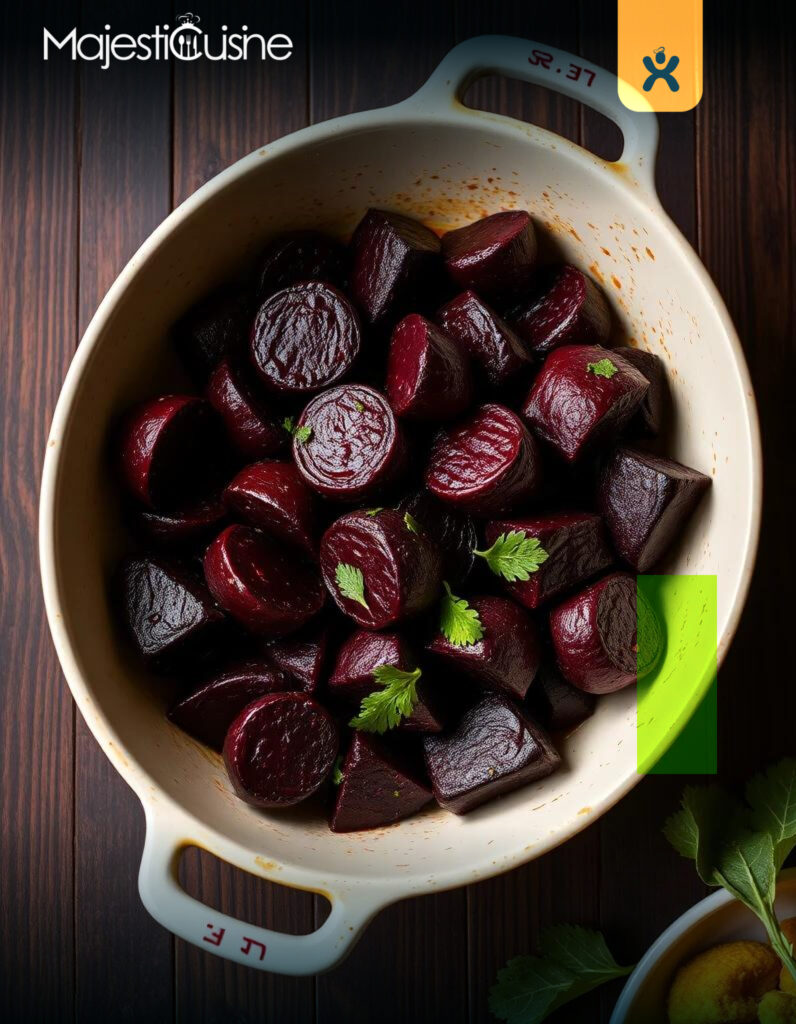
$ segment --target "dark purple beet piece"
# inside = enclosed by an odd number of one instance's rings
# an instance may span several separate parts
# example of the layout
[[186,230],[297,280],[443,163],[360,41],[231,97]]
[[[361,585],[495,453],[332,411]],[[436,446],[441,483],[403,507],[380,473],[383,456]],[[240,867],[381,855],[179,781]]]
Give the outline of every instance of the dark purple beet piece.
[[531,284],[536,263],[537,245],[533,223],[527,211],[501,211],[464,227],[447,232],[442,238],[442,254],[448,274],[460,288],[473,290],[489,298],[505,298],[524,293]]
[[213,294],[190,309],[174,327],[174,336],[177,349],[197,383],[203,387],[213,370],[225,356],[242,352],[245,348],[254,311],[249,296],[239,292],[223,290]]
[[410,759],[403,757],[398,749],[372,736],[356,732],[342,767],[342,780],[338,788],[330,825],[332,831],[340,833],[382,827],[413,815],[432,800],[431,791],[415,770]]
[[478,546],[478,537],[474,521],[469,515],[456,513],[435,498],[427,490],[421,490],[402,499],[398,507],[401,512],[410,514],[421,526],[431,541],[439,549],[442,559],[442,576],[454,587],[465,580],[472,569],[475,559],[473,552]]
[[501,597],[484,596],[468,598],[470,607],[477,611],[483,630],[483,638],[467,646],[455,645],[439,631],[427,646],[427,650],[442,664],[458,670],[482,685],[517,699],[524,699],[538,669],[541,659],[541,647],[537,628],[527,612],[512,601]]
[[541,465],[536,443],[517,415],[504,406],[492,403],[481,406],[470,418],[438,436],[433,445],[425,476],[426,487],[438,498],[460,511],[483,517],[510,512],[534,495],[540,485]]
[[572,686],[563,678],[555,665],[550,661],[544,661],[526,697],[525,706],[532,718],[540,723],[544,728],[553,733],[565,733],[574,729],[593,714],[596,706],[596,696]]
[[233,525],[226,528],[210,545],[204,557],[204,570],[208,586],[219,604],[250,631],[267,636],[280,636],[296,631],[322,608],[324,601],[324,590],[316,568],[304,562],[281,544],[249,526]]
[[665,457],[623,446],[614,451],[603,468],[598,489],[599,505],[616,549],[622,558],[638,572],[644,573],[657,564],[683,529],[701,496],[711,485],[710,477]]
[[561,512],[540,516],[494,521],[487,524],[485,532],[487,548],[491,546],[500,535],[516,531],[530,538],[536,538],[548,556],[526,580],[503,581],[503,586],[517,601],[531,609],[586,580],[610,566],[613,557],[607,543],[605,528],[599,516],[594,514]]
[[319,688],[326,660],[330,638],[330,631],[328,626],[311,625],[308,629],[302,631],[299,635],[276,641],[268,647],[268,656],[280,670],[297,682],[304,692],[315,693]]
[[608,340],[611,330],[611,319],[608,305],[599,287],[583,272],[570,265],[565,265],[542,272],[535,297],[511,311],[507,317],[518,334],[536,354],[543,356],[557,347],[574,344],[602,344]]
[[500,388],[518,375],[530,368],[531,362],[524,345],[510,326],[472,291],[465,291],[440,308],[435,318],[446,334],[466,350],[493,388]]
[[303,441],[299,434],[294,438],[293,450],[294,460],[303,478],[312,489],[332,500],[351,503],[380,497],[390,490],[406,469],[408,453],[403,433],[388,402],[380,393],[365,385],[349,384],[328,390],[311,401],[301,415],[298,426],[311,429],[310,437]]
[[260,304],[278,291],[301,281],[319,281],[339,287],[346,282],[346,249],[334,239],[315,231],[295,231],[278,236],[269,243],[258,264],[255,287],[257,300]]
[[320,787],[332,770],[337,753],[339,741],[337,727],[328,713],[312,697],[297,693],[279,693],[265,696],[245,708],[230,726],[223,748],[225,765],[236,792],[245,801],[260,808],[280,808],[295,804],[307,798]]
[[422,308],[426,298],[437,282],[441,265],[439,238],[421,223],[401,214],[370,209],[355,230],[352,240],[353,260],[351,291],[367,322],[374,324],[389,317],[397,318],[414,308]]
[[263,461],[246,466],[233,479],[224,491],[224,499],[230,510],[248,523],[279,539],[294,544],[312,556],[317,550],[317,501],[315,495],[307,486],[293,463],[274,461]]
[[183,547],[198,543],[218,532],[226,515],[226,508],[221,498],[217,496],[202,500],[187,508],[173,513],[160,513],[145,509],[136,509],[134,516],[134,526],[151,541],[162,547]]
[[551,445],[556,452],[568,462],[573,462],[590,452],[598,445],[609,441],[620,433],[640,406],[650,388],[647,379],[631,364],[615,351],[596,346],[570,345],[555,350],[547,358],[535,381],[523,408],[523,414],[538,435]]
[[640,371],[650,384],[649,389],[636,414],[629,424],[629,431],[650,436],[657,436],[663,425],[669,399],[669,388],[665,365],[660,357],[648,351],[623,345],[615,350]]
[[223,421],[230,443],[245,458],[263,458],[274,455],[285,446],[288,436],[281,423],[277,413],[255,394],[242,369],[232,360],[225,358],[217,366],[211,375],[205,396]]
[[[441,562],[439,552],[422,532],[416,532],[407,525],[403,516],[395,510],[385,509],[372,514],[363,510],[350,513],[333,522],[322,538],[320,552],[324,582],[339,608],[359,625],[369,629],[385,629],[424,610],[438,597],[441,581]],[[341,590],[339,566],[350,566],[362,573],[364,590],[360,601],[346,596]]]
[[461,414],[470,403],[473,387],[468,354],[425,318],[417,314],[409,314],[396,325],[391,338],[385,390],[391,405],[398,416],[421,421],[440,421],[453,418]]
[[455,730],[449,734],[425,736],[423,742],[426,766],[432,785],[434,795],[441,806],[458,814],[463,814],[492,799],[552,773],[560,765],[560,758],[550,738],[528,715],[505,696],[488,694],[466,712]]

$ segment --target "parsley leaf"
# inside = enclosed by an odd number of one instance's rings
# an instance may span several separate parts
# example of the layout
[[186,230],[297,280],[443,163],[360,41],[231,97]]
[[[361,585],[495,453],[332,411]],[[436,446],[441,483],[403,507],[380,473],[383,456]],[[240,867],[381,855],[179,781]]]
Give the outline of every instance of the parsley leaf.
[[349,722],[350,726],[360,731],[382,733],[397,726],[403,718],[411,716],[417,699],[416,684],[421,675],[421,669],[417,668],[410,672],[402,670],[392,665],[382,665],[373,670],[373,676],[382,688],[371,693],[362,700],[359,714]]
[[483,628],[477,610],[471,607],[465,599],[457,597],[452,593],[448,583],[444,581],[445,594],[442,599],[440,624],[440,628],[444,636],[455,646],[470,646],[483,638]]
[[369,606],[364,596],[364,578],[361,570],[351,564],[339,563],[335,570],[335,577],[340,593],[345,597],[360,604],[369,611]]
[[538,538],[527,536],[524,532],[513,530],[508,533],[502,533],[488,550],[474,550],[474,554],[485,559],[491,571],[510,582],[525,581],[549,558],[548,552],[543,549]]
[[604,358],[594,363],[588,363],[586,368],[587,372],[591,372],[597,376],[601,376],[610,379],[618,372],[618,368],[609,358]]
[[338,755],[335,761],[331,777],[332,783],[336,786],[340,785],[344,778],[344,774],[342,770],[342,765],[343,759],[342,755]]
[[289,416],[284,418],[282,425],[285,430],[294,437],[299,444],[306,443],[312,435],[313,431],[311,426],[296,426],[294,417]]
[[365,406],[359,401],[355,401],[354,406],[357,412],[361,413],[365,411]]
[[295,422],[294,417],[288,416],[283,419],[282,423],[283,429],[285,429],[288,433],[292,435],[295,429]]
[[418,535],[421,531],[421,527],[417,520],[408,512],[406,512],[403,517],[406,527],[413,533]]
[[775,867],[778,872],[796,844],[796,759],[788,758],[771,767],[768,771],[753,778],[746,787],[746,798],[752,810],[751,820],[754,827],[770,834],[775,847]]

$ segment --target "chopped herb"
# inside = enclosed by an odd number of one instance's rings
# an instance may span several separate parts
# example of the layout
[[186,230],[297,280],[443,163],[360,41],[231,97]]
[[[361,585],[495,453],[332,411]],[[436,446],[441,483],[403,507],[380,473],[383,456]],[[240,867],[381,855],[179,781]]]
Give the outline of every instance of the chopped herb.
[[508,534],[502,533],[488,550],[474,550],[474,554],[485,559],[491,571],[510,582],[525,581],[549,558],[548,553],[542,548],[538,538],[528,536],[520,531],[511,530]]
[[296,426],[294,417],[288,416],[283,420],[282,425],[285,430],[294,437],[299,444],[306,443],[312,435],[312,427],[308,426]]
[[295,422],[294,417],[288,416],[283,419],[282,426],[288,433],[292,435],[295,429]]
[[421,531],[420,523],[408,512],[404,513],[404,522],[406,526],[412,533],[419,534]]
[[355,401],[354,406],[357,412],[361,413],[364,412],[365,408],[363,404],[359,401]]
[[345,597],[360,604],[369,611],[369,606],[364,596],[364,578],[361,570],[351,564],[339,563],[335,570],[335,577],[341,594]]
[[376,507],[366,510],[366,514],[371,517],[375,516],[380,512],[384,510],[384,507]]
[[336,786],[340,785],[344,779],[344,775],[342,771],[342,766],[343,758],[341,754],[337,756],[332,772],[332,783]]
[[373,670],[373,676],[382,688],[363,698],[358,715],[349,722],[350,726],[361,731],[383,733],[399,724],[403,718],[411,716],[417,699],[416,684],[421,675],[421,669],[417,668],[410,672],[402,670],[392,665],[382,665]]
[[480,640],[483,636],[483,628],[477,610],[471,607],[465,599],[457,597],[452,593],[448,583],[444,581],[445,594],[442,599],[440,625],[443,634],[454,646],[469,646]]
[[597,376],[601,376],[610,379],[618,372],[618,368],[609,358],[604,358],[594,363],[588,363],[586,368],[587,372],[591,372]]

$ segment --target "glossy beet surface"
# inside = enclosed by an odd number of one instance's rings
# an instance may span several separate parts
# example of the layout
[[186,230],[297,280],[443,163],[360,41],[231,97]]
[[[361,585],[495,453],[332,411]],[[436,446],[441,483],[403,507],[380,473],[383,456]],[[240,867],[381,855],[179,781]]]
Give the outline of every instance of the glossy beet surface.
[[317,504],[315,495],[307,486],[293,462],[263,461],[246,466],[234,477],[224,492],[224,499],[231,513],[276,538],[294,545],[312,555],[317,549]]
[[634,366],[649,381],[649,388],[637,412],[629,424],[628,433],[657,436],[663,426],[665,420],[670,398],[666,369],[662,359],[653,353],[641,349],[623,346],[614,350]]
[[338,788],[330,828],[335,832],[345,832],[382,827],[413,815],[432,800],[432,793],[408,757],[402,756],[399,748],[373,736],[356,732],[342,767],[342,780]]
[[329,626],[312,624],[297,635],[273,642],[268,648],[268,654],[271,660],[286,676],[295,681],[299,688],[308,693],[314,693],[320,688],[327,659],[330,640]]
[[608,305],[599,287],[583,272],[568,264],[542,272],[538,281],[535,297],[515,307],[509,315],[509,319],[519,335],[535,354],[543,356],[559,346],[574,344],[602,344],[609,339],[611,328],[611,318]]
[[478,546],[478,536],[474,520],[467,514],[454,512],[450,507],[439,501],[426,490],[420,490],[402,499],[397,508],[403,513],[408,512],[422,527],[427,536],[438,549],[442,559],[442,576],[453,586],[462,582],[469,576],[475,560],[474,551]]
[[443,331],[467,351],[480,372],[484,374],[491,387],[498,388],[530,369],[531,360],[523,343],[510,326],[473,291],[465,291],[444,305],[437,311],[436,319]]
[[433,445],[425,476],[426,487],[438,498],[458,510],[480,517],[486,517],[512,511],[533,496],[540,484],[541,466],[536,443],[517,415],[504,406],[492,403],[482,406],[469,418],[439,436]]
[[537,245],[532,219],[526,211],[505,211],[497,213],[445,234],[442,239],[442,252],[446,270],[458,287],[473,290],[489,298],[502,298],[523,294],[531,284],[536,261]]
[[281,424],[279,414],[254,392],[242,368],[229,358],[223,358],[212,373],[206,391],[206,397],[223,422],[230,443],[243,457],[251,459],[262,458],[274,455],[287,445],[288,436]]
[[135,527],[140,534],[159,547],[176,549],[190,546],[211,538],[213,534],[218,532],[226,515],[226,508],[222,499],[217,496],[201,500],[187,508],[171,513],[161,513],[146,509],[136,509],[133,518]]
[[[441,584],[441,562],[439,552],[422,531],[416,532],[407,525],[403,515],[392,509],[384,509],[372,514],[366,511],[352,512],[335,521],[327,530],[320,543],[321,568],[326,586],[339,608],[359,625],[369,629],[384,629],[409,618],[426,609],[439,595]],[[360,602],[344,595],[338,580],[338,568],[345,564],[361,572],[364,588]]]
[[296,631],[322,608],[325,595],[317,570],[281,544],[249,526],[234,525],[226,528],[209,547],[204,557],[204,570],[208,586],[219,604],[244,626],[255,633],[271,636],[278,636]]
[[485,802],[553,772],[559,766],[560,758],[549,737],[526,713],[504,696],[489,693],[465,713],[455,730],[448,734],[425,737],[423,742],[426,765],[436,799],[444,807],[459,814],[464,814]]
[[596,707],[596,699],[595,695],[576,688],[565,680],[556,666],[551,660],[544,660],[526,697],[525,707],[533,719],[541,724],[547,731],[555,733],[565,733],[571,731],[592,715]]
[[334,239],[315,231],[297,231],[280,235],[268,245],[259,262],[255,276],[255,288],[257,300],[260,304],[278,291],[302,281],[319,281],[339,287],[344,286],[347,270],[347,256],[345,248]]
[[538,436],[544,439],[566,461],[573,462],[617,436],[623,429],[640,406],[649,388],[649,382],[637,369],[614,350],[608,350],[598,346],[570,345],[555,350],[547,358],[534,383],[523,409],[523,414]]
[[193,307],[177,324],[174,331],[176,348],[197,384],[203,387],[213,370],[224,357],[241,353],[246,345],[254,312],[250,295],[232,290],[223,290],[213,294]]
[[361,336],[358,315],[347,298],[334,287],[319,282],[312,281],[299,283],[276,293],[262,304],[254,321],[251,334],[251,356],[260,380],[271,391],[284,395],[308,395],[336,382],[349,372],[359,352]]
[[278,808],[293,805],[307,798],[320,787],[331,772],[338,750],[338,733],[332,717],[312,697],[295,693],[279,693],[263,697],[246,707],[230,726],[223,748],[224,760],[230,778],[239,796],[249,803],[262,808]]
[[638,572],[644,573],[655,566],[682,532],[686,522],[702,495],[710,486],[711,478],[670,459],[628,447],[620,447],[614,451],[605,464],[599,483],[599,504],[615,548],[624,560]]
[[439,421],[451,419],[462,413],[470,403],[473,391],[473,386],[468,353],[420,314],[411,314],[399,322],[393,332],[390,345],[386,384],[386,394],[397,416],[422,421]]
[[395,485],[405,470],[408,456],[404,435],[387,400],[372,388],[362,385],[350,384],[331,389],[312,400],[300,416],[299,425],[312,431],[308,440],[294,439],[293,456],[299,471],[308,485],[324,497],[338,501],[352,503],[381,497]]

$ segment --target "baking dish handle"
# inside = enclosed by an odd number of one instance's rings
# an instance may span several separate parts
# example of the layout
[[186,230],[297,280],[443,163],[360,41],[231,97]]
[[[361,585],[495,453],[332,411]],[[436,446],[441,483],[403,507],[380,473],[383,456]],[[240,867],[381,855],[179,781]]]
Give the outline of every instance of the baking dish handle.
[[[618,163],[626,165],[640,185],[655,198],[654,170],[658,141],[658,121],[653,111],[632,112],[619,99],[616,75],[581,58],[542,43],[506,36],[486,35],[465,40],[448,53],[427,81],[406,103],[428,109],[461,100],[468,87],[477,79],[489,74],[498,74],[540,85],[573,98],[597,110],[613,121],[623,133],[624,147]],[[641,94],[635,93],[640,105],[649,105]]]

